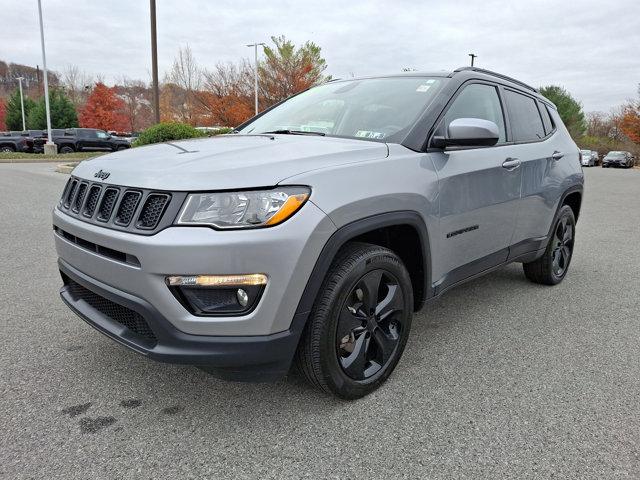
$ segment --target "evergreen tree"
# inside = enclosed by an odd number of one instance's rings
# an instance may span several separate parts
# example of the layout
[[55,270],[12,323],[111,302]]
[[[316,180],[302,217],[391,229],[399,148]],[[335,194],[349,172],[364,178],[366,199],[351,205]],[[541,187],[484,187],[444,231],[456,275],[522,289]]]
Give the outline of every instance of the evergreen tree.
[[[16,89],[12,95],[10,96],[6,105],[5,122],[7,130],[17,130],[21,131],[23,128],[20,95],[19,89]],[[24,110],[26,119],[28,119],[29,114],[35,106],[35,102],[26,96],[24,98]]]
[[[51,127],[61,129],[78,127],[78,117],[73,103],[69,100],[61,89],[52,89],[49,93],[49,97],[51,121]],[[45,100],[43,96],[36,104],[27,116],[27,127],[30,129],[47,129]]]

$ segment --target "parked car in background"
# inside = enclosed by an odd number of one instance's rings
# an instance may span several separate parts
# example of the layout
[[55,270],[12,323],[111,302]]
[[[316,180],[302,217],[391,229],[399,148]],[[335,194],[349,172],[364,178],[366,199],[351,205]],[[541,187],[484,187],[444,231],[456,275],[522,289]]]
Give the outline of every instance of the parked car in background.
[[33,139],[27,135],[22,135],[22,132],[5,132],[0,134],[0,152],[4,153],[21,152],[28,153],[33,151]]
[[619,167],[630,168],[635,165],[635,159],[631,153],[626,151],[611,151],[603,158],[602,163],[602,168],[615,167]]
[[[119,150],[123,150],[131,147],[130,143],[126,140],[115,137],[102,130],[85,128],[74,128],[65,130],[56,130],[52,131],[52,140],[58,147],[58,152],[63,154],[75,152],[90,151],[106,151],[111,152]],[[34,148],[42,149],[47,137],[34,139]]]
[[591,150],[581,150],[581,160],[582,166],[588,166],[586,167],[596,166],[598,163],[598,152]]

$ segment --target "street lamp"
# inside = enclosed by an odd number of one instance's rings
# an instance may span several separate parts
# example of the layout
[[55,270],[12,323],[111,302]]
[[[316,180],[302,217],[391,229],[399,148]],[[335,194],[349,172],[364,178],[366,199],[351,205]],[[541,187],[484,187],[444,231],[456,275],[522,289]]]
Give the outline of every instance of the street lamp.
[[19,88],[21,105],[22,123],[23,127],[23,131],[26,131],[25,113],[24,108],[23,90],[22,86],[22,82],[24,79],[24,77],[16,77],[19,82]]
[[52,134],[50,112],[48,84],[48,79],[45,49],[44,34],[42,13],[41,0],[38,1],[39,24],[40,28],[41,44],[43,64],[44,91],[47,127],[47,141],[44,146],[44,154],[57,154],[57,146],[52,141]]
[[254,47],[254,79],[255,101],[255,114],[257,115],[259,110],[258,107],[258,59],[257,61],[258,55],[257,50],[258,46],[265,46],[265,43],[255,43],[246,45],[248,47]]

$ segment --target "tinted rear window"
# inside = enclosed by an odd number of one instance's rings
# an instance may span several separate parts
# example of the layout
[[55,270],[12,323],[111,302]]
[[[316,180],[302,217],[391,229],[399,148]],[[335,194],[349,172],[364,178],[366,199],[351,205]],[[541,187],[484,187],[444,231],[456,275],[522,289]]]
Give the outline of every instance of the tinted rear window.
[[510,90],[506,90],[505,94],[512,131],[513,140],[517,142],[533,141],[541,139],[545,136],[545,132],[540,114],[537,107],[536,102],[533,98],[520,94]]
[[549,113],[548,108],[545,104],[539,102],[538,104],[542,118],[543,123],[546,135],[549,135],[554,129],[554,125]]

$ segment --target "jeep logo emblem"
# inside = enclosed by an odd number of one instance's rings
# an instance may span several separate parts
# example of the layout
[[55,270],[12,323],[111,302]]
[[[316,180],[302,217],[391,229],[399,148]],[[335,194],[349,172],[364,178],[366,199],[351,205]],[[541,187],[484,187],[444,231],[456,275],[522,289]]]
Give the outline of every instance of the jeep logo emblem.
[[98,178],[102,180],[106,180],[110,175],[110,174],[111,173],[100,170],[94,174],[94,177]]

